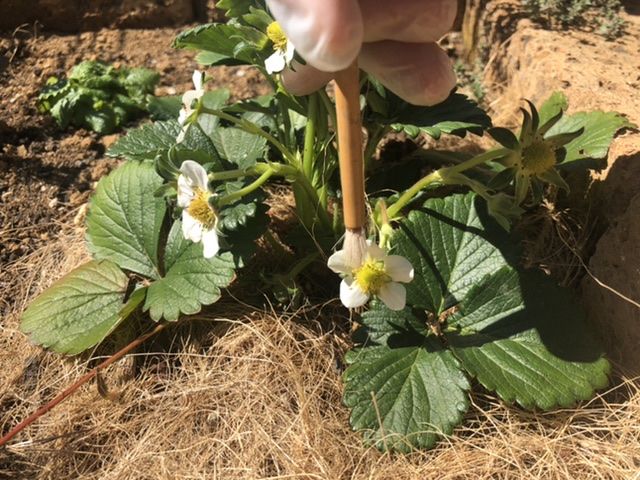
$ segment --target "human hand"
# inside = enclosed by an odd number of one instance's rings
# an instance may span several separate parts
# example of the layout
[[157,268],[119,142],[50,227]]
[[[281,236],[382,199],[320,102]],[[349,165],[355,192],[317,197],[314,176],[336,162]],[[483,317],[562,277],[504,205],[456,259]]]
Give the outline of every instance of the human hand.
[[451,62],[446,54],[435,42],[452,27],[457,11],[457,0],[396,0],[392,2],[383,0],[267,0],[268,6],[285,33],[308,65],[295,65],[295,72],[289,69],[283,72],[283,81],[287,89],[298,96],[308,94],[322,87],[333,77],[332,72],[347,68],[357,57],[360,68],[370,73],[389,89],[409,102],[418,105],[432,105],[445,100],[457,82]]

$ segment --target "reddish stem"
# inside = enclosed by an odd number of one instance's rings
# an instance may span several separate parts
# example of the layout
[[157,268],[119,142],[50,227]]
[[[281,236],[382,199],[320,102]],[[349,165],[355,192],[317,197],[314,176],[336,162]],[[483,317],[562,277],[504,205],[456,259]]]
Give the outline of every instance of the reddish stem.
[[148,339],[163,330],[168,324],[164,323],[158,325],[151,331],[137,338],[94,368],[89,372],[81,377],[74,383],[49,402],[37,410],[17,425],[0,439],[0,448],[4,445],[19,433],[49,411],[62,402],[76,391],[80,387],[98,374],[99,370],[106,368],[143,343]]

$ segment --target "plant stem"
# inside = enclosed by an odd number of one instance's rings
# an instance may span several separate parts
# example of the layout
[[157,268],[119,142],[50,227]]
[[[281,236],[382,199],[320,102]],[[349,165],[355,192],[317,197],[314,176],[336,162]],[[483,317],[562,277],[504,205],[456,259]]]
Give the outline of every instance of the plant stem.
[[313,175],[315,156],[315,149],[314,149],[316,134],[316,121],[318,106],[317,98],[314,94],[309,97],[309,105],[307,115],[307,123],[305,128],[303,158],[302,164],[303,168],[303,172],[308,179],[313,183]]
[[4,445],[19,433],[49,411],[69,397],[83,385],[97,375],[100,370],[105,368],[117,361],[125,355],[168,326],[167,322],[157,325],[153,330],[139,337],[111,356],[94,368],[89,372],[81,377],[74,383],[52,400],[37,410],[17,425],[0,439],[0,447]]
[[423,189],[429,185],[441,179],[440,173],[442,169],[439,169],[424,177],[403,193],[395,203],[388,207],[387,214],[390,220],[395,220],[400,210],[405,206]]
[[290,165],[296,165],[299,163],[295,155],[278,140],[270,134],[266,132],[261,128],[246,120],[237,118],[220,110],[205,108],[207,107],[201,107],[200,112],[213,115],[230,122],[247,132],[253,134],[263,137],[279,151]]
[[453,166],[445,168],[446,170],[452,173],[459,173],[477,166],[487,162],[488,161],[505,156],[510,151],[505,148],[498,148],[500,149],[491,150],[478,155],[468,160]]
[[487,162],[488,161],[505,155],[509,150],[502,148],[485,152],[455,166],[441,168],[424,177],[418,181],[401,195],[399,199],[387,209],[387,213],[390,220],[396,219],[401,209],[411,202],[416,195],[423,189],[435,182],[444,180],[448,174],[457,174]]
[[274,175],[287,176],[295,176],[299,175],[299,170],[294,167],[277,163],[273,163],[258,162],[254,166],[244,169],[237,169],[218,172],[213,172],[208,175],[210,181],[215,181],[230,180],[248,176],[252,176],[261,175],[267,171],[272,170]]
[[234,192],[224,196],[220,198],[216,204],[220,207],[232,203],[237,200],[251,193],[262,186],[276,171],[273,169],[267,169],[260,177],[250,184]]
[[336,124],[337,124],[335,108],[334,104],[329,97],[325,89],[321,89],[318,93],[323,104],[325,108],[328,113],[333,128],[336,128]]

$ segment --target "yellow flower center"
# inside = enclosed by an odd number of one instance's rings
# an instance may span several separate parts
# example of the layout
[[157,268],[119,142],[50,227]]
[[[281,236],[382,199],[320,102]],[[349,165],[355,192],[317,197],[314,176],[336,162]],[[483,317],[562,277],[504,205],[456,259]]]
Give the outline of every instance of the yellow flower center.
[[378,292],[383,285],[391,281],[391,277],[386,272],[384,266],[384,262],[377,260],[367,259],[359,268],[353,271],[353,276],[357,285],[367,294],[374,294]]
[[278,22],[274,21],[268,25],[266,33],[268,38],[271,40],[277,50],[282,51],[286,51],[287,42],[287,38],[285,34],[280,26]]
[[195,188],[194,191],[194,196],[187,208],[187,212],[195,219],[207,228],[210,229],[215,225],[216,219],[215,213],[208,201],[211,194],[203,189]]
[[530,145],[524,148],[522,152],[522,161],[521,166],[524,171],[529,174],[540,174],[554,167],[556,163],[556,157],[555,152],[552,146],[542,140],[537,140]]

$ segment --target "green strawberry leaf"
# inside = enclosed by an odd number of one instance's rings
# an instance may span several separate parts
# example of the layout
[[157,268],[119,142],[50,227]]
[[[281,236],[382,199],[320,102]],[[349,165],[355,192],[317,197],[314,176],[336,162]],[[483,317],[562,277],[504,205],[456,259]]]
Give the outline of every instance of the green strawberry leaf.
[[570,407],[578,401],[591,399],[597,389],[607,387],[610,365],[602,356],[601,348],[587,330],[583,312],[567,292],[539,273],[521,272],[508,268],[504,268],[479,282],[459,305],[459,309],[450,320],[450,324],[459,331],[447,335],[448,343],[468,373],[479,380],[485,388],[495,391],[505,402],[516,402],[524,408],[549,410],[556,407]]
[[166,205],[163,198],[154,196],[154,192],[163,185],[162,179],[155,171],[150,163],[126,163],[100,181],[91,202],[87,219],[87,237],[89,250],[96,259],[106,259],[118,264],[122,269],[129,270],[151,278],[157,278],[161,275],[158,266],[158,247],[160,234],[166,211]]
[[567,110],[568,106],[568,101],[566,96],[561,91],[555,91],[541,106],[538,112],[539,118],[539,126],[546,131],[550,128],[545,125],[550,121],[557,118],[563,112]]
[[[444,101],[439,104],[429,107],[412,105],[403,101],[389,91],[384,90],[384,97],[378,98],[379,102],[385,103],[385,105],[376,107],[385,114],[373,113],[366,115],[372,120],[378,123],[389,124],[394,131],[403,132],[414,138],[423,133],[437,139],[444,133],[457,135],[464,137],[467,131],[478,134],[482,134],[483,130],[491,126],[490,118],[477,104],[464,95],[457,93],[453,93]],[[378,97],[377,93],[371,91],[371,95]]]
[[202,244],[192,242],[183,238],[181,221],[176,221],[173,225],[169,234],[164,254],[164,276],[149,285],[143,311],[149,311],[151,317],[155,322],[163,319],[170,321],[177,321],[181,314],[188,315],[198,313],[204,305],[209,305],[216,302],[221,297],[221,288],[227,287],[235,277],[233,258],[231,253],[227,252],[208,259],[204,258]]
[[583,160],[601,160],[606,158],[611,143],[615,134],[622,128],[633,128],[637,127],[620,114],[613,112],[595,111],[591,112],[581,112],[571,115],[562,117],[545,135],[545,139],[583,130],[582,134],[564,146],[566,153],[558,166],[564,167],[568,166],[573,162]]
[[408,451],[415,447],[431,448],[441,436],[450,434],[461,421],[468,407],[467,391],[470,386],[455,357],[432,339],[425,339],[422,344],[391,348],[387,346],[371,347],[353,351],[348,359],[351,364],[345,372],[343,378],[345,383],[344,402],[351,410],[350,420],[354,429],[363,430],[365,440],[384,450]]
[[101,342],[111,331],[135,309],[131,304],[125,309],[124,300],[128,282],[126,274],[114,263],[107,261],[91,261],[73,270],[57,281],[33,301],[22,316],[21,329],[30,336],[33,341],[60,353],[69,354],[77,354]]
[[168,95],[170,96],[153,97],[148,101],[148,108],[152,119],[158,121],[174,120],[178,118],[180,110],[182,106],[182,100],[180,95]]
[[267,146],[265,138],[232,127],[230,128],[218,128],[213,133],[212,138],[217,151],[225,159],[243,169],[251,167],[255,165],[256,161],[265,157]]
[[216,7],[226,11],[226,15],[231,18],[239,17],[250,12],[252,7],[261,9],[265,9],[265,5],[264,1],[256,0],[221,0],[216,3]]
[[486,203],[470,194],[430,200],[422,207],[411,212],[394,238],[393,253],[406,257],[419,273],[407,287],[407,300],[409,304],[438,315],[458,303],[479,279],[517,259],[517,250],[503,230],[486,212]]
[[123,137],[119,138],[108,150],[106,154],[112,157],[122,157],[129,160],[137,160],[154,159],[157,155],[167,151],[176,144],[176,138],[180,132],[181,128],[178,122],[174,120],[168,120],[145,124],[137,128],[128,130],[127,134]]
[[[362,316],[360,328],[353,339],[362,346],[348,357],[352,364],[345,373],[345,403],[352,408],[352,426],[365,432],[365,437],[384,449],[406,450],[411,447],[431,447],[440,435],[450,433],[466,409],[467,375],[477,378],[480,383],[508,402],[517,402],[524,407],[548,409],[558,406],[568,406],[589,398],[608,383],[609,364],[602,356],[602,349],[586,329],[583,313],[566,292],[540,273],[522,272],[516,268],[518,253],[509,236],[486,212],[486,203],[474,194],[427,200],[422,208],[412,211],[392,237],[393,253],[406,257],[414,267],[415,279],[407,285],[407,305],[403,311],[392,311],[378,301],[372,302],[371,309]],[[430,370],[437,361],[442,363],[434,370]]]
[[180,33],[174,41],[173,46],[177,48],[193,49],[218,54],[219,58],[215,61],[216,65],[227,65],[250,64],[254,61],[252,49],[246,48],[240,48],[247,42],[256,46],[265,45],[268,41],[266,35],[253,27],[243,26],[232,21],[226,24],[212,23],[198,26]]

